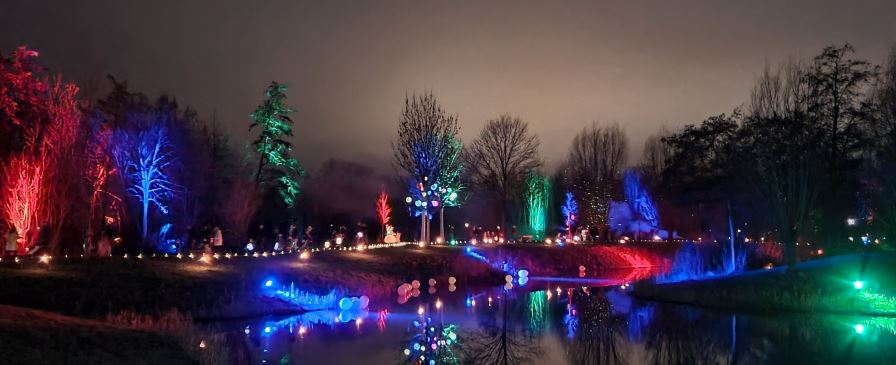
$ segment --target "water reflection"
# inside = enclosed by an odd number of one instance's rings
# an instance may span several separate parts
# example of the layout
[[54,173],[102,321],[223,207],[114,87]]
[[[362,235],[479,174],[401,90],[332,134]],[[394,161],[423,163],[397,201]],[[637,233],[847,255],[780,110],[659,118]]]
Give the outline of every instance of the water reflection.
[[823,364],[896,364],[896,319],[792,314],[773,316],[724,313],[684,306],[632,300],[620,287],[571,287],[555,282],[532,280],[523,288],[468,291],[464,289],[411,296],[403,303],[371,303],[371,310],[347,313],[335,311],[312,312],[300,316],[262,320],[238,324],[229,332],[228,343],[239,363],[250,364],[483,364],[784,364],[802,363]]

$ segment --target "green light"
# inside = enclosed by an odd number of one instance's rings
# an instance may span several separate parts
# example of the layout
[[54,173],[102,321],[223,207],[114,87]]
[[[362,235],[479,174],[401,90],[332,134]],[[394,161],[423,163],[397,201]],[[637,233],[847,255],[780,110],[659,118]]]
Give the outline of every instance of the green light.
[[536,172],[532,171],[527,178],[526,183],[526,188],[524,195],[527,212],[527,221],[530,234],[537,240],[543,239],[546,227],[547,211],[550,204],[549,200],[551,192],[551,186],[549,178],[540,176]]
[[865,330],[865,329],[864,325],[860,324],[856,324],[854,327],[855,332],[858,334],[863,334]]
[[863,289],[864,285],[864,282],[860,280],[858,280],[853,282],[853,285],[855,289]]

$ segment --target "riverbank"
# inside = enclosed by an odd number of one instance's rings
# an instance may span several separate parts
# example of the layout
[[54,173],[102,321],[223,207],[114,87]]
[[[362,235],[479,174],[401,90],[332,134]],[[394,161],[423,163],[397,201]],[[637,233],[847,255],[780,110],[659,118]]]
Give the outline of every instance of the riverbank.
[[200,339],[188,349],[191,344],[183,337],[171,334],[191,329],[187,321],[169,321],[170,326],[164,331],[147,327],[141,328],[102,321],[76,318],[47,312],[0,305],[0,343],[3,349],[0,364],[76,364],[80,363],[101,364],[213,364],[220,358],[206,358],[203,352],[210,349],[211,343],[202,348],[198,347]]
[[389,299],[395,287],[404,282],[414,280],[426,281],[431,277],[446,283],[449,276],[455,276],[461,286],[498,282],[503,275],[475,259],[444,248],[409,247],[359,251],[320,251],[305,259],[296,254],[288,254],[271,257],[239,257],[228,259],[221,257],[205,261],[170,258],[126,258],[54,260],[48,265],[33,263],[29,265],[4,263],[0,270],[0,304],[50,311],[79,317],[96,318],[123,312],[154,315],[175,310],[198,319],[221,319],[247,317],[268,314],[296,312],[298,308],[261,295],[262,283],[271,280],[284,285],[293,284],[304,291],[323,294],[335,290],[351,295],[367,295],[375,302]]
[[871,253],[850,255],[814,260],[800,264],[790,272],[784,267],[757,271],[731,276],[664,284],[641,283],[633,287],[631,294],[641,299],[747,312],[767,312],[792,311],[896,317],[896,253]]

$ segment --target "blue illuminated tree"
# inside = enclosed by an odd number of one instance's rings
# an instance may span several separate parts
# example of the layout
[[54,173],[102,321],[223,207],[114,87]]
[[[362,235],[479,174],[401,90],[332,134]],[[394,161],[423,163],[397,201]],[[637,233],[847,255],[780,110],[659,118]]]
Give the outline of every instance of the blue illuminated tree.
[[578,210],[578,206],[571,192],[567,192],[565,196],[565,201],[561,207],[561,211],[565,219],[565,222],[567,226],[567,234],[570,238],[572,235],[572,227],[575,223],[576,217]]
[[169,171],[178,162],[170,139],[168,126],[157,122],[139,131],[120,130],[116,132],[113,151],[118,170],[125,185],[127,193],[139,201],[141,205],[141,236],[146,243],[149,236],[149,219],[151,207],[155,207],[163,214],[168,214],[168,202],[175,196],[179,189],[178,185],[172,181]]

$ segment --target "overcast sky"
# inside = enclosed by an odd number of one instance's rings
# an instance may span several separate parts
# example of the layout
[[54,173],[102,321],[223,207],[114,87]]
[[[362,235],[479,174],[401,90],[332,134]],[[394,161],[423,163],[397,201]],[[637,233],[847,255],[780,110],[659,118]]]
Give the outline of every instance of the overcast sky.
[[639,159],[644,138],[665,124],[671,127],[697,122],[710,115],[730,111],[745,101],[752,83],[766,62],[775,63],[789,56],[811,58],[827,45],[852,42],[860,56],[879,64],[896,38],[896,1],[580,1],[572,2],[478,1],[196,1],[0,1],[0,52],[6,53],[24,43],[41,52],[42,62],[78,82],[109,73],[128,81],[132,89],[154,95],[169,93],[208,116],[215,109],[220,120],[237,139],[245,138],[249,112],[261,101],[263,89],[274,79],[289,84],[289,102],[296,108],[296,153],[311,172],[328,157],[362,161],[381,168],[388,164],[404,94],[432,89],[447,110],[459,116],[462,139],[471,141],[487,119],[506,113],[522,117],[540,137],[542,158],[552,167],[564,158],[574,133],[595,121],[621,123],[631,138],[630,162]]

